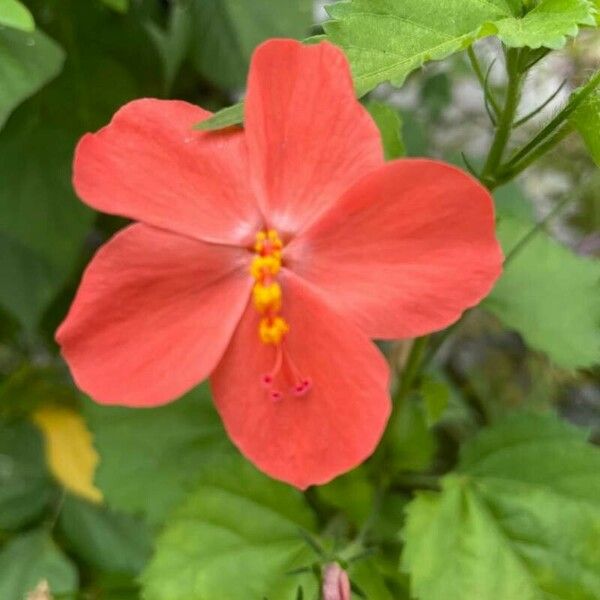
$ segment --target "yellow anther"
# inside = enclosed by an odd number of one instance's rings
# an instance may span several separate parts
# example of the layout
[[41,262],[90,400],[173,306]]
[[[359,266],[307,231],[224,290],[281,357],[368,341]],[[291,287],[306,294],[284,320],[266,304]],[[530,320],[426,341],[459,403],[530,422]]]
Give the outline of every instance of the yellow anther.
[[271,243],[271,245],[277,249],[281,249],[283,246],[282,242],[278,234],[275,230],[272,229],[267,232],[267,238]]
[[273,318],[268,318],[268,317],[261,319],[259,327],[259,337],[263,343],[276,345],[281,342],[285,334],[289,331],[289,327],[286,321],[281,317],[278,316]]
[[281,309],[281,298],[282,294],[280,285],[274,281],[268,285],[264,285],[260,283],[255,284],[253,291],[253,298],[255,307],[259,312],[264,313],[269,310],[276,312]]
[[250,273],[255,280],[261,280],[266,275],[274,276],[278,273],[281,267],[281,260],[280,253],[270,254],[272,255],[260,256],[255,256],[252,261],[250,268]]
[[275,230],[271,229],[266,232],[264,231],[260,231],[256,234],[254,248],[255,252],[261,254],[271,254],[282,249],[283,248],[283,244],[278,234]]
[[256,253],[261,253],[264,249],[264,243],[267,239],[267,235],[265,231],[261,231],[256,234],[256,240],[254,245],[254,249]]
[[261,319],[259,326],[259,337],[264,344],[279,345],[289,329],[288,323],[278,314],[281,310],[282,304],[282,290],[280,284],[274,280],[281,268],[283,243],[278,234],[275,230],[271,229],[266,231],[259,231],[256,235],[254,247],[255,254],[250,266],[250,272],[255,281],[253,289],[253,302],[257,311],[266,316]]

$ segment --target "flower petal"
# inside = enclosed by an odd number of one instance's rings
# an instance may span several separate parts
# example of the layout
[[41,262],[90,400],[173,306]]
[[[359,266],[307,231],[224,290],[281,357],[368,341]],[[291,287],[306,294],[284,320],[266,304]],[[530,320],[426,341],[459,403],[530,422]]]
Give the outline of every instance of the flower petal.
[[290,356],[298,371],[312,380],[312,389],[302,397],[295,397],[284,384],[292,385],[290,379],[275,380],[285,396],[280,400],[273,401],[261,384],[261,377],[271,369],[276,351],[274,347],[259,343],[257,331],[259,318],[253,306],[249,305],[227,351],[211,378],[215,402],[230,437],[246,457],[271,476],[301,488],[324,483],[359,464],[372,453],[383,433],[390,411],[388,366],[376,347],[351,323],[347,322],[319,300],[301,280],[291,273],[282,273],[283,314],[291,327],[282,345],[288,362]]
[[173,400],[207,377],[221,357],[249,298],[251,280],[246,270],[249,253],[241,249],[204,243],[139,224],[124,229],[100,249],[88,267],[68,316],[55,335],[78,386],[100,403],[133,406],[154,406]]
[[209,241],[246,244],[262,223],[258,208],[247,183],[247,161],[243,133],[240,129],[209,133],[193,130],[194,125],[210,116],[209,112],[186,102],[142,99],[128,103],[115,114],[110,124],[94,134],[87,134],[79,141],[74,162],[74,185],[78,194],[87,204],[100,211],[124,216],[172,231]]
[[251,63],[245,109],[245,127],[250,161],[258,200],[271,226],[284,234],[294,233],[337,200],[347,187],[362,176],[383,163],[383,156],[378,129],[367,112],[355,98],[348,62],[341,50],[326,42],[308,47],[292,40],[271,40],[262,44],[255,52]]
[[465,309],[478,303],[490,290],[501,271],[502,254],[495,236],[493,202],[487,190],[464,172],[447,164],[425,159],[409,159],[389,163],[355,184],[332,210],[286,248],[285,260],[289,267],[318,288],[321,295],[341,313],[351,318],[372,338],[410,338],[441,329],[458,319]]

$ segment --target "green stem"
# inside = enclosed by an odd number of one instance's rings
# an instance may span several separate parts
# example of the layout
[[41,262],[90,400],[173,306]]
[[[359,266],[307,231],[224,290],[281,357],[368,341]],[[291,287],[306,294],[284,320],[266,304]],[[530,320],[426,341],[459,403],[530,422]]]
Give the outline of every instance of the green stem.
[[492,108],[497,117],[500,113],[500,108],[494,96],[490,92],[488,95],[487,83],[487,79],[482,69],[476,54],[472,46],[470,46],[467,51],[468,56],[473,70],[482,88],[485,97]]
[[574,127],[570,123],[566,123],[551,137],[540,144],[521,160],[514,163],[510,163],[500,169],[493,182],[489,182],[489,188],[491,190],[511,180],[548,152],[574,131]]
[[568,118],[594,91],[600,84],[600,71],[595,74],[581,90],[574,95],[569,103],[529,142],[514,154],[506,164],[502,170],[508,170],[516,164],[520,162],[551,136],[553,132],[559,128]]
[[527,72],[534,66],[548,55],[552,50],[545,48],[540,48],[539,50],[526,52],[524,54],[525,61],[522,65],[522,72]]
[[504,107],[500,114],[495,135],[485,164],[482,172],[481,179],[484,183],[493,181],[493,175],[500,164],[510,137],[511,132],[519,104],[522,79],[522,73],[519,68],[520,56],[520,51],[517,49],[508,49],[506,53],[506,61],[508,76],[508,82]]
[[555,99],[565,86],[568,80],[564,80],[554,93],[549,96],[542,104],[525,116],[514,123],[514,127],[515,129],[521,126],[526,123],[533,118],[538,114],[545,108]]
[[395,398],[397,402],[403,400],[412,389],[414,383],[419,374],[420,367],[423,359],[425,350],[429,341],[429,336],[423,336],[414,340],[414,341],[401,377],[399,388]]

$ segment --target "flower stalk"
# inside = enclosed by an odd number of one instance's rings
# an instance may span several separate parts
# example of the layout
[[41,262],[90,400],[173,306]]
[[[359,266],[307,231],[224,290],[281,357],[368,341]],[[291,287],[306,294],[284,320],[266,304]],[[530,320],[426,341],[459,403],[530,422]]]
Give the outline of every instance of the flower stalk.
[[493,184],[494,178],[493,176],[501,162],[512,131],[520,99],[523,73],[520,69],[521,51],[517,49],[507,49],[506,54],[506,63],[508,75],[508,83],[505,102],[499,117],[494,138],[480,178],[483,183],[489,187]]

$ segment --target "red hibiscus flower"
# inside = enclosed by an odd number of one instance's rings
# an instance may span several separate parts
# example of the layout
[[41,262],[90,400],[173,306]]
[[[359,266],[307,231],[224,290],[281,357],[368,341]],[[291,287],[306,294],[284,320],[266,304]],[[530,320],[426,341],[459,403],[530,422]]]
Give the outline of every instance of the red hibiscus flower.
[[359,464],[374,451],[390,413],[388,365],[369,338],[410,338],[446,327],[487,294],[501,270],[501,254],[495,236],[492,200],[484,187],[458,169],[433,160],[401,160],[384,164],[378,130],[364,108],[355,99],[347,61],[341,51],[327,43],[307,47],[291,40],[272,40],[256,49],[250,70],[244,128],[209,134],[192,128],[211,113],[185,102],[142,99],[121,108],[107,127],[80,140],[74,161],[74,185],[81,199],[96,209],[140,221],[124,229],[98,251],[85,273],[71,310],[56,334],[77,385],[100,403],[147,407],[170,402],[209,376],[216,405],[229,435],[242,453],[268,474],[301,488],[322,483]]

